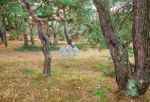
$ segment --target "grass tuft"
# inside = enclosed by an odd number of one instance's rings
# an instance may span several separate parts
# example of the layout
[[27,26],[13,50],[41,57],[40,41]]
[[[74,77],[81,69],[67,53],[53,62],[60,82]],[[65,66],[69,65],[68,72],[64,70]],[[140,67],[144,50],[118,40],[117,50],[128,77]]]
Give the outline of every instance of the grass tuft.
[[97,71],[98,71],[102,72],[103,76],[109,77],[113,77],[111,78],[115,77],[115,71],[113,67],[112,69],[112,66],[107,64],[97,63],[96,63],[94,67],[96,70]]
[[33,77],[37,75],[37,70],[33,70],[32,68],[23,68],[19,69],[20,73],[21,71],[22,73],[27,75],[28,76],[29,76]]
[[95,96],[99,97],[99,100],[104,102],[108,102],[108,99],[106,94],[107,88],[106,88],[102,86],[100,87],[96,87],[94,90],[94,92]]

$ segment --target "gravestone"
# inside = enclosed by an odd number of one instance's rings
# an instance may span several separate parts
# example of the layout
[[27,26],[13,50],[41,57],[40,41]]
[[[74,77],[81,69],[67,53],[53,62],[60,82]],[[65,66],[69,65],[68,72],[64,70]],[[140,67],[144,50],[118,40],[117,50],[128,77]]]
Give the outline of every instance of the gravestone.
[[64,56],[65,52],[65,48],[63,47],[62,46],[59,50],[60,57],[63,58],[64,58],[65,54]]
[[69,44],[66,48],[66,56],[69,57],[71,56],[72,48]]
[[78,48],[75,46],[73,49],[73,56],[76,57],[78,53]]

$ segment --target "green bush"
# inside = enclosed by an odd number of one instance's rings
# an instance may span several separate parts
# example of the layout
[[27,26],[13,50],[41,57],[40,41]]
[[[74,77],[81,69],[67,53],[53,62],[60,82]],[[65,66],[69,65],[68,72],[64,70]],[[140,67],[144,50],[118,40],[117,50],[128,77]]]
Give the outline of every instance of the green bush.
[[50,46],[50,50],[53,51],[59,50],[60,48],[60,46],[55,44],[54,44]]
[[19,47],[14,50],[19,51],[41,51],[42,49],[42,47],[41,46],[29,45],[25,45],[20,47]]
[[72,46],[75,47],[75,46],[79,49],[83,50],[87,50],[87,47],[85,43],[77,43]]
[[[25,45],[20,47],[19,47],[14,50],[19,51],[41,51],[42,49],[42,47],[41,46],[29,45]],[[55,51],[60,49],[60,46],[58,45],[52,45],[48,48],[52,51]]]
[[17,32],[10,32],[9,40],[13,40],[17,38],[18,34]]

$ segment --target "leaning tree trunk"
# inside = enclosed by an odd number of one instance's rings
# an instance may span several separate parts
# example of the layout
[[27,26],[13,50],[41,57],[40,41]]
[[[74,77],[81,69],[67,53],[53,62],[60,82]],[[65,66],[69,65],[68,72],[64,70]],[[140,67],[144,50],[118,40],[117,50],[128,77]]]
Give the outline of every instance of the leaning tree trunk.
[[69,37],[68,30],[68,24],[66,16],[66,12],[64,8],[63,11],[65,20],[64,18],[64,32],[66,40],[68,44],[68,45],[72,45],[72,39],[70,35]]
[[47,75],[45,76],[50,75],[51,65],[51,55],[49,49],[50,51],[49,46],[49,41],[47,37],[44,33],[44,29],[42,21],[38,21],[40,22],[37,22],[38,26],[38,31],[39,37],[42,43],[43,47],[42,49],[45,57],[44,63],[43,70],[44,75]]
[[[108,45],[113,61],[115,68],[116,77],[116,81],[120,90],[125,92],[130,95],[134,96],[139,95],[143,95],[146,91],[149,85],[149,81],[145,79],[148,79],[150,75],[150,66],[148,62],[149,60],[149,49],[150,51],[149,43],[150,45],[148,38],[149,40],[149,35],[145,28],[147,28],[148,23],[146,19],[149,17],[146,17],[146,10],[147,12],[149,8],[150,7],[146,5],[146,2],[148,2],[148,0],[133,0],[133,5],[134,5],[133,9],[134,15],[133,27],[134,31],[133,33],[135,58],[135,70],[134,74],[131,73],[130,68],[128,57],[128,52],[123,43],[122,43],[117,35],[109,16],[106,11],[104,7],[100,1],[98,0],[93,0],[93,2],[97,10],[99,15],[100,23],[103,33],[105,39]],[[145,78],[144,76],[145,74]]]
[[111,55],[114,63],[115,68],[116,78],[117,83],[120,90],[124,90],[126,87],[127,81],[128,83],[129,73],[129,65],[128,54],[127,50],[124,46],[122,42],[120,40],[115,31],[113,27],[113,25],[110,19],[110,17],[106,16],[105,11],[103,7],[98,1],[99,0],[93,0],[95,5],[97,9],[99,14],[100,22],[102,29],[104,37],[107,43],[110,50]]
[[45,59],[44,60],[43,73],[45,76],[49,76],[51,72],[51,59],[52,57],[50,53],[49,45],[49,41],[47,37],[44,33],[44,29],[43,24],[44,20],[40,19],[41,18],[36,17],[29,3],[26,3],[25,0],[23,0],[30,16],[34,19],[32,20],[35,21],[37,23],[38,27],[38,31],[39,37],[41,41],[42,45],[42,49]]
[[52,24],[53,36],[54,38],[53,43],[56,44],[58,43],[56,30],[56,23],[54,26],[54,21],[52,19]]

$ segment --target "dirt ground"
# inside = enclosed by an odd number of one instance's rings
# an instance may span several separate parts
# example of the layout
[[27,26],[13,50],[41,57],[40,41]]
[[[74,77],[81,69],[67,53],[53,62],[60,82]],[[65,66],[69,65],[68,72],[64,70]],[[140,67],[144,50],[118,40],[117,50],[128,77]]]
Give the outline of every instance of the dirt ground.
[[42,52],[31,52],[27,51],[19,52],[15,51],[14,49],[23,45],[23,41],[9,41],[9,44],[7,48],[4,47],[4,45],[0,44],[0,102],[150,102],[150,92],[148,91],[145,96],[135,97],[131,97],[123,95],[119,92],[116,85],[115,78],[103,76],[103,74],[100,67],[108,67],[113,68],[113,65],[111,61],[109,61],[110,55],[109,50],[105,49],[99,51],[95,49],[90,49],[86,51],[79,51],[77,58],[63,58],[65,59],[60,58],[58,51],[51,51],[52,57],[52,75],[46,78],[42,76],[43,56]]

